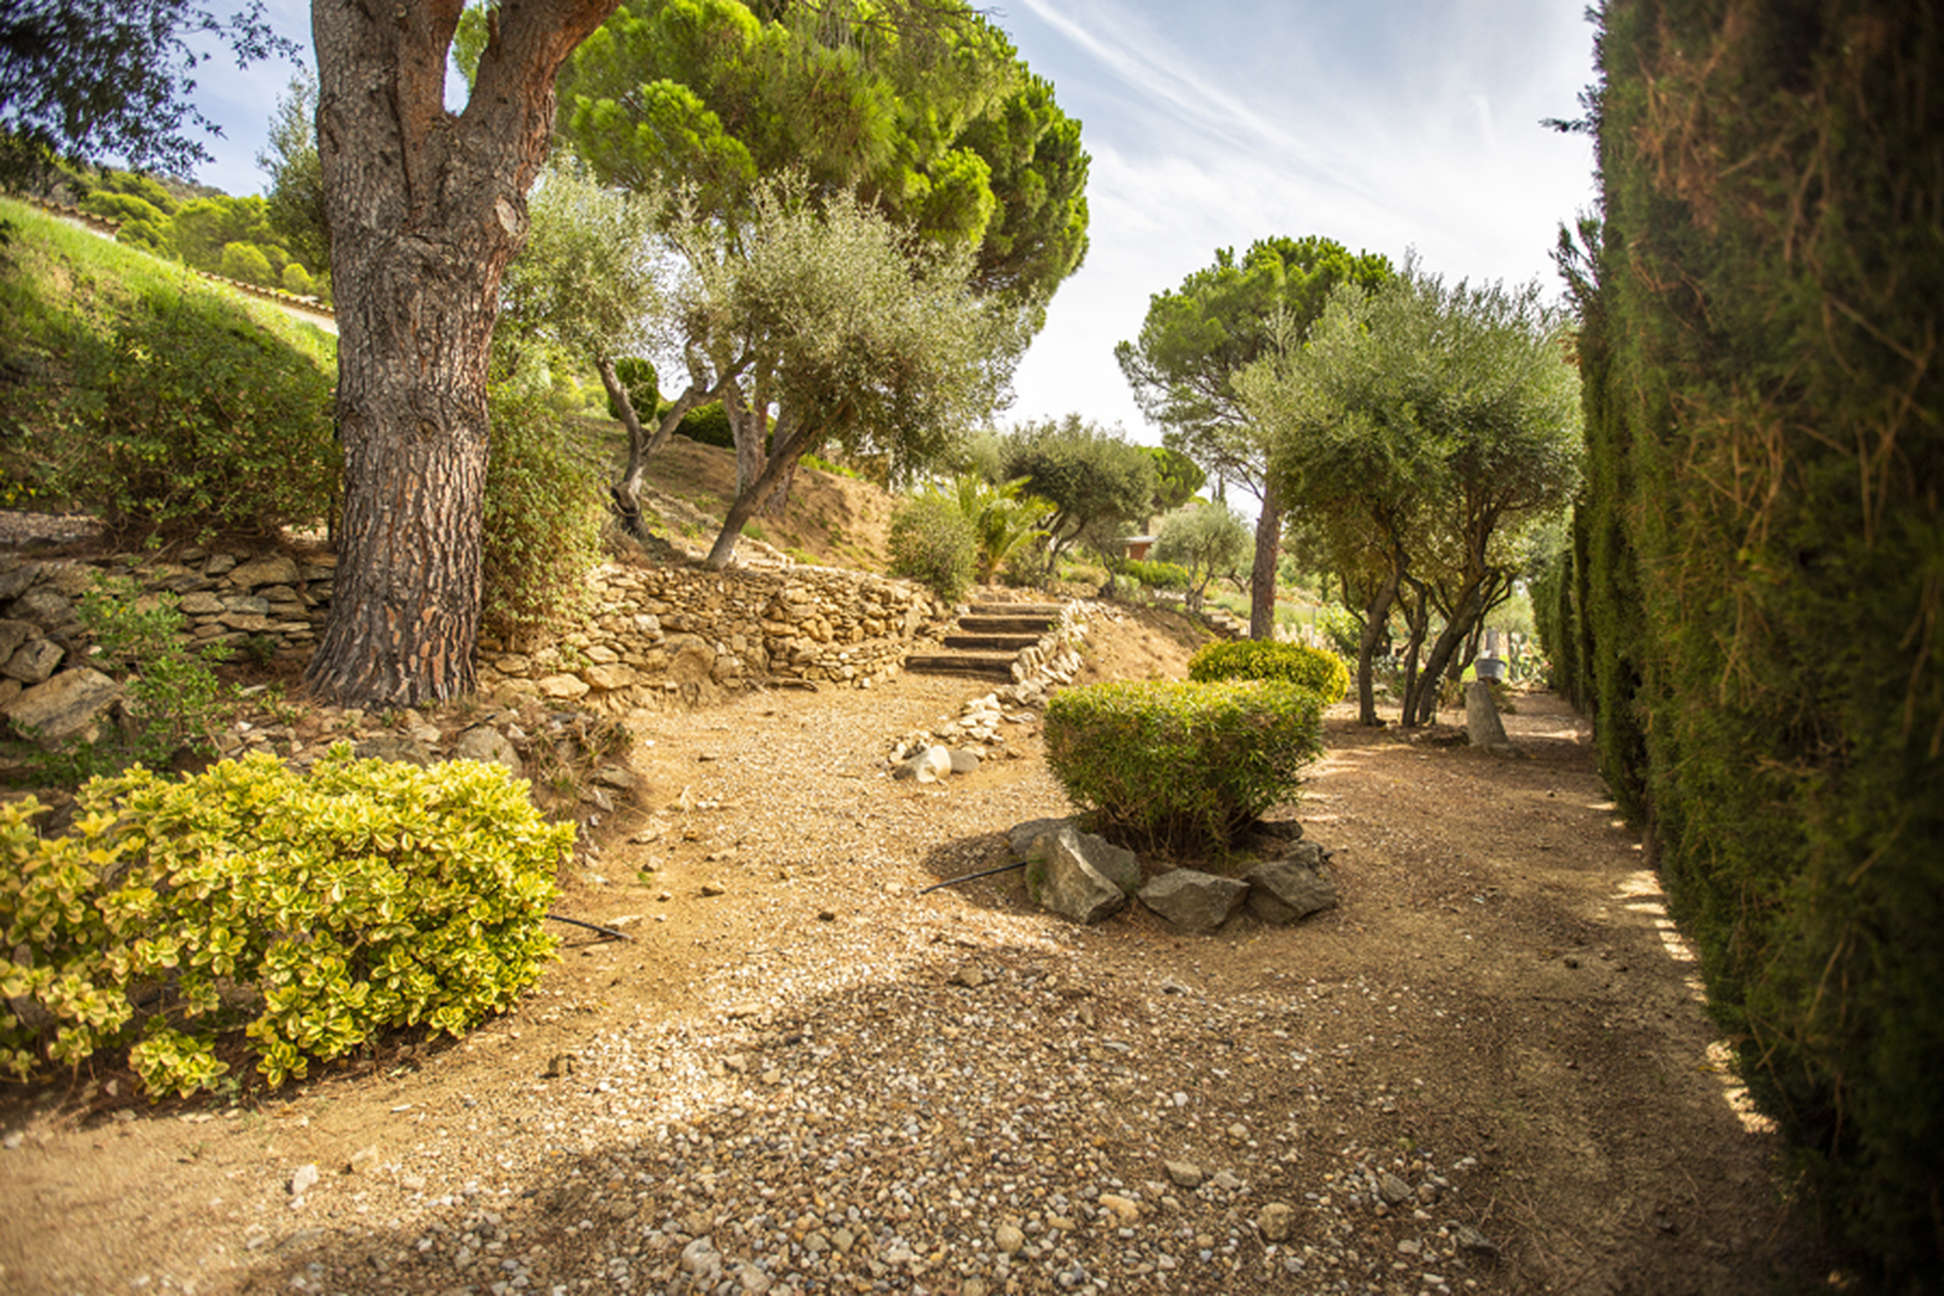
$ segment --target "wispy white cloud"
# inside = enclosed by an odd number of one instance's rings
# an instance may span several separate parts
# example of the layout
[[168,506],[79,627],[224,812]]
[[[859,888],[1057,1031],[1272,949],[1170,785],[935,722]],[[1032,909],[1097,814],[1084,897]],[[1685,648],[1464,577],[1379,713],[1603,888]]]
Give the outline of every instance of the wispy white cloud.
[[1054,81],[1063,104],[1083,117],[1093,166],[1089,187],[1092,246],[1087,266],[1063,287],[1018,377],[1015,416],[1036,417],[1075,408],[1152,440],[1112,359],[1112,345],[1138,331],[1150,293],[1172,287],[1222,248],[1277,234],[1322,234],[1399,259],[1414,247],[1430,268],[1454,277],[1525,279],[1550,274],[1546,256],[1556,225],[1590,200],[1590,159],[1583,140],[1554,137],[1536,126],[1541,116],[1571,112],[1574,92],[1589,76],[1590,33],[1551,0],[1443,3],[1439,0],[1384,0],[1360,11],[1355,24],[1321,0],[1293,4],[1182,7],[1126,0],[1023,0],[1014,34],[1030,64]]

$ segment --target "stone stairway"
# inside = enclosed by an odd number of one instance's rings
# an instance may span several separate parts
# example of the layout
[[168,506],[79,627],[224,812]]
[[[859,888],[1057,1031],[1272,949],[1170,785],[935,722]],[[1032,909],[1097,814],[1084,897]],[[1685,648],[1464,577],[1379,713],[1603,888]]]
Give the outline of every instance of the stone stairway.
[[915,673],[965,676],[994,679],[1006,683],[1013,682],[1013,666],[1020,652],[1033,646],[1058,625],[1062,610],[1058,604],[976,603],[959,619],[956,630],[943,638],[943,653],[915,653],[905,659],[904,670]]

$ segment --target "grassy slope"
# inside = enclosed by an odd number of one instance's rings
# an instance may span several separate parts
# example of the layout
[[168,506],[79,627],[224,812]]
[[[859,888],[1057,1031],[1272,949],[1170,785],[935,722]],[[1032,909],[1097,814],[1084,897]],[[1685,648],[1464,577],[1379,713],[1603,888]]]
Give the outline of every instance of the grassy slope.
[[[264,301],[208,283],[179,264],[110,241],[21,204],[0,199],[0,220],[12,223],[15,233],[0,270],[0,361],[0,424],[27,411],[8,391],[64,382],[76,339],[104,337],[138,309],[163,308],[187,295],[217,300],[235,312],[239,323],[263,329],[328,371],[336,364],[336,338]],[[869,483],[801,467],[784,518],[759,517],[746,531],[747,538],[808,562],[882,571],[892,497]],[[678,438],[650,463],[648,505],[665,538],[689,550],[707,549],[735,489],[734,455]],[[605,419],[575,418],[570,423],[603,457],[618,460],[622,445],[619,425]]]
[[0,261],[0,317],[10,322],[0,334],[0,362],[14,362],[23,355],[58,365],[49,349],[71,328],[98,335],[124,319],[144,301],[168,303],[187,295],[221,301],[233,308],[241,320],[265,330],[322,366],[335,366],[336,340],[318,326],[299,321],[269,303],[209,283],[181,265],[117,243],[13,201],[0,199],[0,220],[13,225],[13,238]]

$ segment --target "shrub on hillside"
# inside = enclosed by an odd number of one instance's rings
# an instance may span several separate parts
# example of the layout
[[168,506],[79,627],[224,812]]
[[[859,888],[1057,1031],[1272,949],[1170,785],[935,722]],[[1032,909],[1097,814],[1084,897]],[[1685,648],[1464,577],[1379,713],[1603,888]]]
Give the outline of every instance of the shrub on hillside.
[[0,935],[27,958],[0,963],[0,1069],[26,1079],[47,1063],[75,1067],[100,1051],[132,1043],[130,1063],[151,1095],[212,1087],[230,1068],[215,1052],[218,1038],[240,1027],[271,1086],[359,1047],[379,1031],[415,1025],[456,1036],[510,1004],[538,976],[556,943],[541,927],[573,829],[545,822],[518,784],[497,766],[464,760],[427,768],[353,758],[342,744],[304,775],[260,754],[174,782],[139,767],[83,789],[71,836],[41,838],[31,822],[44,808],[31,798],[0,806]]
[[1243,640],[1206,644],[1189,659],[1189,679],[1204,682],[1244,679],[1279,680],[1297,685],[1317,695],[1325,706],[1344,699],[1351,679],[1344,661],[1329,651],[1293,643]]
[[952,501],[936,494],[909,498],[898,505],[889,527],[888,542],[891,573],[924,583],[947,602],[955,602],[974,579],[980,549],[974,526]]
[[333,434],[332,375],[319,361],[251,322],[224,297],[159,289],[143,294],[124,323],[101,335],[67,327],[54,342],[73,377],[70,384],[26,393],[38,407],[28,415],[25,444],[37,492],[89,508],[121,535],[168,534],[207,537],[226,532],[270,534],[282,526],[320,521],[328,512],[338,481],[340,454]]
[[[660,400],[657,371],[651,361],[637,357],[621,357],[615,361],[616,375],[627,394],[637,418],[647,425],[653,425]],[[612,396],[607,395],[606,402],[609,418],[621,419],[621,408]]]
[[495,633],[510,634],[537,629],[571,612],[585,590],[585,575],[600,557],[605,516],[601,471],[571,440],[571,424],[550,409],[550,389],[532,373],[523,372],[493,386],[489,394],[491,449],[486,482],[482,550],[482,620]]
[[726,449],[734,449],[733,433],[726,410],[719,400],[697,406],[686,413],[677,425],[676,434],[700,443]]
[[1119,574],[1149,589],[1176,591],[1185,591],[1192,585],[1192,576],[1186,568],[1173,563],[1144,560],[1129,560],[1122,564]]
[[1047,706],[1044,729],[1048,764],[1074,803],[1091,813],[1099,830],[1137,845],[1192,849],[1225,848],[1239,828],[1293,794],[1301,767],[1321,753],[1320,702],[1314,692],[1278,681],[1236,681],[1216,684],[1115,682],[1061,690]]

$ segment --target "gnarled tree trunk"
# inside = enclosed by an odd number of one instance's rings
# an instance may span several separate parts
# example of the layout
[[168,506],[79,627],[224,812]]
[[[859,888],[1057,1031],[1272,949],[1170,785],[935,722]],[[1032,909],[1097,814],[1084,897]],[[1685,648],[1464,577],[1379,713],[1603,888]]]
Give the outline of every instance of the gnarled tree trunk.
[[446,59],[463,0],[372,7],[354,0],[314,0],[313,31],[319,63],[319,140],[339,326],[337,415],[345,453],[345,503],[331,614],[306,678],[326,699],[405,706],[470,691],[479,609],[483,493],[487,460],[486,372],[502,270],[526,238],[525,194],[545,155],[554,113],[553,83],[562,60],[615,8],[615,0],[507,0],[498,7],[469,106],[456,117],[443,106]]
[[1275,630],[1275,602],[1282,523],[1280,496],[1272,480],[1266,480],[1262,492],[1262,505],[1256,529],[1254,559],[1251,576],[1251,602],[1250,637],[1255,640],[1273,640]]

